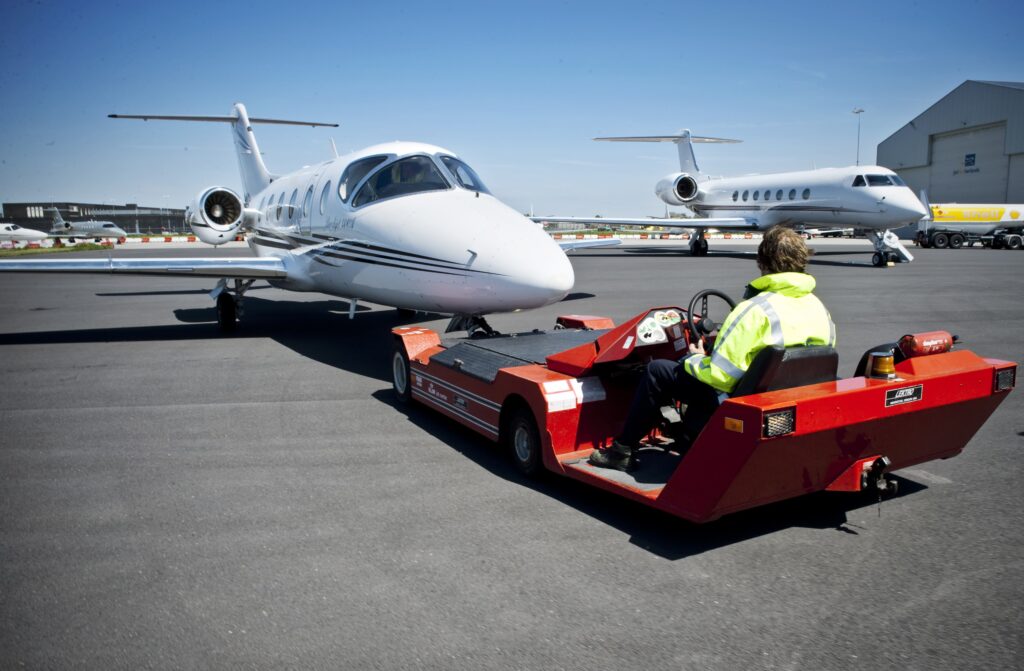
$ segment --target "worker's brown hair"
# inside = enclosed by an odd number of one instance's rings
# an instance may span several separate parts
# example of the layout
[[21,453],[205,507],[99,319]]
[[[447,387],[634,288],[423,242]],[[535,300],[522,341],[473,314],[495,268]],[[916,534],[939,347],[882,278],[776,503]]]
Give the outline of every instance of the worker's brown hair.
[[808,248],[802,236],[790,228],[775,226],[766,232],[758,248],[757,257],[758,267],[766,274],[771,274],[787,272],[805,272],[808,259],[812,252]]

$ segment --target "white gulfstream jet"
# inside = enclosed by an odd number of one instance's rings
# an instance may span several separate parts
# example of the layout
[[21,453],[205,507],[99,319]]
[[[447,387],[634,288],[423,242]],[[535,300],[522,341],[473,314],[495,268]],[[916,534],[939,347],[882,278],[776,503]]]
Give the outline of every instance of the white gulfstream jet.
[[0,226],[0,241],[40,241],[48,238],[48,235],[44,232],[33,229],[26,229],[16,224],[8,223],[2,223]]
[[691,143],[733,143],[737,140],[691,136],[687,129],[678,134],[666,136],[594,138],[600,141],[631,142],[673,142],[679,147],[680,171],[666,176],[657,183],[655,193],[665,204],[688,207],[696,214],[695,218],[687,220],[556,217],[535,217],[535,221],[654,226],[695,231],[690,243],[691,255],[705,256],[709,245],[704,235],[707,228],[723,230],[763,230],[774,226],[852,228],[868,237],[876,248],[872,263],[881,267],[891,260],[912,261],[913,257],[890,230],[915,223],[927,214],[925,207],[893,171],[879,166],[854,166],[731,178],[712,179],[699,172]]
[[489,330],[482,315],[540,307],[561,300],[574,285],[574,271],[563,249],[535,224],[491,195],[471,168],[450,151],[431,145],[403,141],[377,145],[278,177],[267,172],[250,125],[260,123],[325,126],[333,124],[249,118],[243,104],[234,105],[234,115],[223,117],[110,115],[119,118],[225,122],[231,125],[244,190],[242,196],[220,185],[203,189],[186,212],[187,221],[199,239],[216,246],[244,233],[255,257],[241,258],[40,260],[0,262],[0,271],[108,272],[221,278],[213,293],[222,330],[233,330],[243,294],[255,280],[266,279],[276,287],[297,291],[314,291],[349,299],[353,317],[357,299],[407,309],[453,314],[452,327]]
[[62,237],[66,237],[73,241],[77,238],[98,240],[105,238],[123,238],[128,235],[124,230],[109,221],[98,221],[94,220],[71,222],[65,221],[57,208],[46,208],[52,218],[52,224],[50,235],[58,240]]

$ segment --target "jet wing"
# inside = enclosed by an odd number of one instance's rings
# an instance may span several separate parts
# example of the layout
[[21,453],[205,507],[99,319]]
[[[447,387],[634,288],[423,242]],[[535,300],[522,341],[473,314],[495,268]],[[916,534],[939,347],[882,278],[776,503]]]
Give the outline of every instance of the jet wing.
[[274,257],[230,258],[135,258],[16,260],[0,261],[0,272],[104,273],[165,276],[176,275],[191,277],[247,279],[287,278],[288,274],[284,260]]
[[627,226],[653,226],[689,230],[700,228],[739,228],[753,230],[757,228],[756,220],[743,218],[705,218],[683,219],[633,218],[598,218],[576,217],[543,217],[535,216],[529,218],[538,223],[577,223],[598,226],[616,227]]
[[617,246],[621,244],[621,240],[614,238],[606,238],[602,239],[578,240],[558,241],[559,246],[566,252],[578,249],[586,248],[605,247]]

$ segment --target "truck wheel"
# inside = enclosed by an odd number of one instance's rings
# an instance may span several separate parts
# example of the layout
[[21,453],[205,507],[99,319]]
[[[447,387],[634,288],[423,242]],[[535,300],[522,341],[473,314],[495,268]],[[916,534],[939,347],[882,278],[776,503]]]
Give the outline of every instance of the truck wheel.
[[949,237],[944,233],[936,233],[932,238],[932,246],[937,249],[944,249],[948,247],[949,243]]
[[963,235],[956,233],[958,234],[952,234],[949,239],[949,247],[952,249],[959,249],[963,246],[964,240]]
[[410,366],[408,358],[403,348],[396,346],[392,359],[393,381],[393,387],[396,399],[403,405],[408,404],[411,399],[411,387]]
[[1016,250],[1021,249],[1024,244],[1024,239],[1019,235],[1009,235],[1006,240],[1006,245],[1007,249]]
[[536,476],[542,469],[541,446],[540,436],[532,413],[526,406],[515,409],[506,427],[506,440],[513,459],[519,471],[528,476]]

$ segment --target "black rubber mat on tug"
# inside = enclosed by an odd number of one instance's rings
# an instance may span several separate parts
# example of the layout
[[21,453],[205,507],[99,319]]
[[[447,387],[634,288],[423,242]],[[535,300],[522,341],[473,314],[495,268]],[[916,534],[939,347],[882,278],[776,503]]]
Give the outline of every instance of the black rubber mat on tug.
[[431,361],[453,368],[473,377],[489,382],[494,381],[500,368],[545,363],[547,356],[593,341],[608,330],[566,330],[531,332],[474,339],[461,339],[447,340],[443,343],[447,349],[432,357]]

